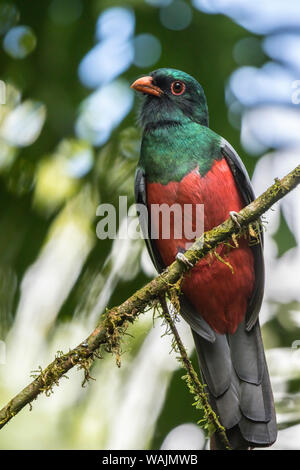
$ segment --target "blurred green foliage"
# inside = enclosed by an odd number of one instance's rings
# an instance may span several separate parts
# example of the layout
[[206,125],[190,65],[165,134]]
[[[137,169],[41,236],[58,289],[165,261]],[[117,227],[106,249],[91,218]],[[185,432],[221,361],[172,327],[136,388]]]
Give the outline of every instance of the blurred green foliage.
[[[131,7],[135,12],[136,34],[150,33],[160,39],[162,50],[161,57],[153,68],[172,67],[184,70],[199,79],[207,95],[211,127],[229,141],[241,155],[251,175],[257,160],[244,154],[240,146],[239,129],[233,128],[229,122],[223,87],[236,66],[233,54],[235,44],[250,34],[224,16],[204,14],[194,8],[191,24],[181,32],[165,28],[159,20],[159,10],[140,0],[115,1],[111,0],[68,1],[50,0],[0,1],[0,79],[6,83],[7,99],[5,105],[0,105],[0,337],[4,338],[13,324],[22,293],[22,282],[26,273],[47,251],[47,244],[57,232],[69,223],[74,223],[85,235],[83,253],[73,280],[60,300],[52,322],[45,330],[45,340],[50,342],[59,326],[81,318],[83,325],[91,317],[95,322],[99,299],[109,306],[119,304],[148,281],[150,274],[141,268],[140,257],[144,246],[140,243],[129,248],[124,260],[120,260],[119,246],[115,247],[112,240],[97,240],[96,235],[96,208],[101,203],[109,202],[117,205],[119,195],[128,195],[129,205],[133,203],[134,172],[139,153],[140,133],[136,125],[137,105],[122,121],[103,146],[96,147],[77,137],[74,128],[83,101],[92,92],[82,85],[78,77],[78,65],[95,43],[95,26],[100,13],[110,6]],[[147,445],[158,449],[169,430],[179,424],[198,421],[199,415],[191,405],[192,400],[180,378],[183,371],[177,371],[172,377],[160,415]],[[64,409],[53,429],[60,428],[59,445],[52,432],[49,445],[45,436],[37,443],[37,447],[56,446],[89,446],[85,441],[80,441],[76,433],[76,424],[81,430],[81,420],[89,404],[78,399],[77,415],[74,410],[75,403]],[[285,305],[287,312],[278,305],[279,315],[266,326],[270,346],[289,346],[295,336],[287,334],[285,322],[289,311],[300,307],[293,305]],[[146,321],[133,329],[135,339],[126,343],[128,361],[137,357],[151,324]],[[276,236],[280,248],[279,256],[296,243],[283,219]],[[150,71],[133,65],[121,75],[129,84],[140,75]],[[4,446],[29,447],[25,435],[15,445],[8,430]],[[22,24],[17,46],[9,41],[8,32]],[[262,63],[263,57],[260,49],[251,44],[253,62]],[[85,171],[80,176],[72,171],[79,158],[84,161]],[[105,439],[101,435],[98,441],[91,441],[95,447],[105,445]],[[23,419],[19,436],[23,435],[27,422]],[[1,401],[13,392],[7,390],[1,395]],[[112,374],[127,374],[125,358],[125,372],[114,370]],[[29,372],[26,368],[23,381],[28,382]],[[105,372],[115,366],[111,360]],[[98,380],[92,391],[96,394]],[[60,343],[50,350],[60,349]],[[95,372],[102,368],[95,364]],[[68,242],[75,245],[75,238]],[[92,414],[98,413],[94,406]],[[74,434],[69,436],[71,426]]]

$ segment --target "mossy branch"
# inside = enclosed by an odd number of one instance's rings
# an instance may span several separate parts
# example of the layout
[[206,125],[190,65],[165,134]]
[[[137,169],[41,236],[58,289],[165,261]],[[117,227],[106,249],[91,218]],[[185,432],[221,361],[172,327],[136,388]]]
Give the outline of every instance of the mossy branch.
[[174,322],[169,311],[165,296],[160,296],[160,302],[163,312],[163,316],[168,324],[174,338],[174,350],[180,354],[179,359],[181,364],[188,374],[182,378],[184,378],[189,389],[195,400],[194,405],[199,409],[204,410],[204,419],[200,420],[199,423],[204,423],[210,436],[216,432],[219,436],[220,440],[224,446],[224,449],[230,450],[231,448],[226,435],[225,429],[221,424],[216,414],[212,409],[209,403],[207,394],[205,390],[205,386],[200,381],[197,374],[194,369],[192,364],[188,357],[187,353],[178,332]]
[[[120,340],[129,323],[133,322],[153,301],[158,299],[178,283],[188,268],[180,261],[176,260],[160,275],[134,294],[119,306],[113,308],[101,315],[99,323],[90,336],[76,347],[65,354],[59,353],[51,364],[44,369],[38,372],[34,380],[13,398],[0,412],[0,429],[28,404],[34,400],[43,392],[48,394],[52,392],[53,386],[58,384],[59,379],[64,376],[72,367],[77,366],[85,371],[85,381],[89,379],[89,368],[95,357],[99,357],[99,350],[102,345],[107,351],[116,353],[118,358],[120,347]],[[297,186],[300,182],[300,165],[281,180],[277,179],[273,185],[258,198],[239,212],[240,229],[230,218],[217,227],[205,233],[184,253],[192,268],[202,258],[221,243],[240,234],[242,230],[246,230],[251,223],[255,221],[275,203]]]

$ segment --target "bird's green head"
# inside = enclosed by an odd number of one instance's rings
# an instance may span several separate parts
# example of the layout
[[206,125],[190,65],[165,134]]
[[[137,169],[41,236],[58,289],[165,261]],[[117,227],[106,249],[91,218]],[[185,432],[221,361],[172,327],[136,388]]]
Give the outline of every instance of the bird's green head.
[[188,121],[193,121],[208,127],[208,112],[206,98],[203,89],[196,79],[184,72],[169,68],[162,68],[152,72],[147,76],[138,79],[130,86],[134,89],[144,94],[144,98],[140,112],[140,120],[142,127],[148,129],[179,124],[182,124]]

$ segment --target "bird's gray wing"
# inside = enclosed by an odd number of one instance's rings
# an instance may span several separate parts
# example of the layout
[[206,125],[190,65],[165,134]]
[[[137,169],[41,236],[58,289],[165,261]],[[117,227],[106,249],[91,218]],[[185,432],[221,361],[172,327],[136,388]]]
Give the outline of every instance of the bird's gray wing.
[[[248,304],[246,315],[246,330],[249,332],[257,321],[263,298],[264,290],[265,274],[263,254],[263,229],[261,223],[259,223],[259,243],[253,244],[251,248],[254,258],[255,282],[253,292]],[[231,169],[236,183],[240,193],[246,205],[250,203],[256,198],[246,169],[243,163],[238,155],[231,145],[224,139],[222,139],[221,144],[222,153]]]

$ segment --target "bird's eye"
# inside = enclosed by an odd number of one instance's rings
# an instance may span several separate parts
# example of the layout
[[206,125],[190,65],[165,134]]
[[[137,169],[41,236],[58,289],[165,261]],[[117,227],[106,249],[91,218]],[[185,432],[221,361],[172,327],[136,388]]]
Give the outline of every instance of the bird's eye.
[[182,94],[185,90],[185,84],[183,82],[179,81],[174,81],[171,85],[171,91],[173,95],[177,95],[177,96]]

